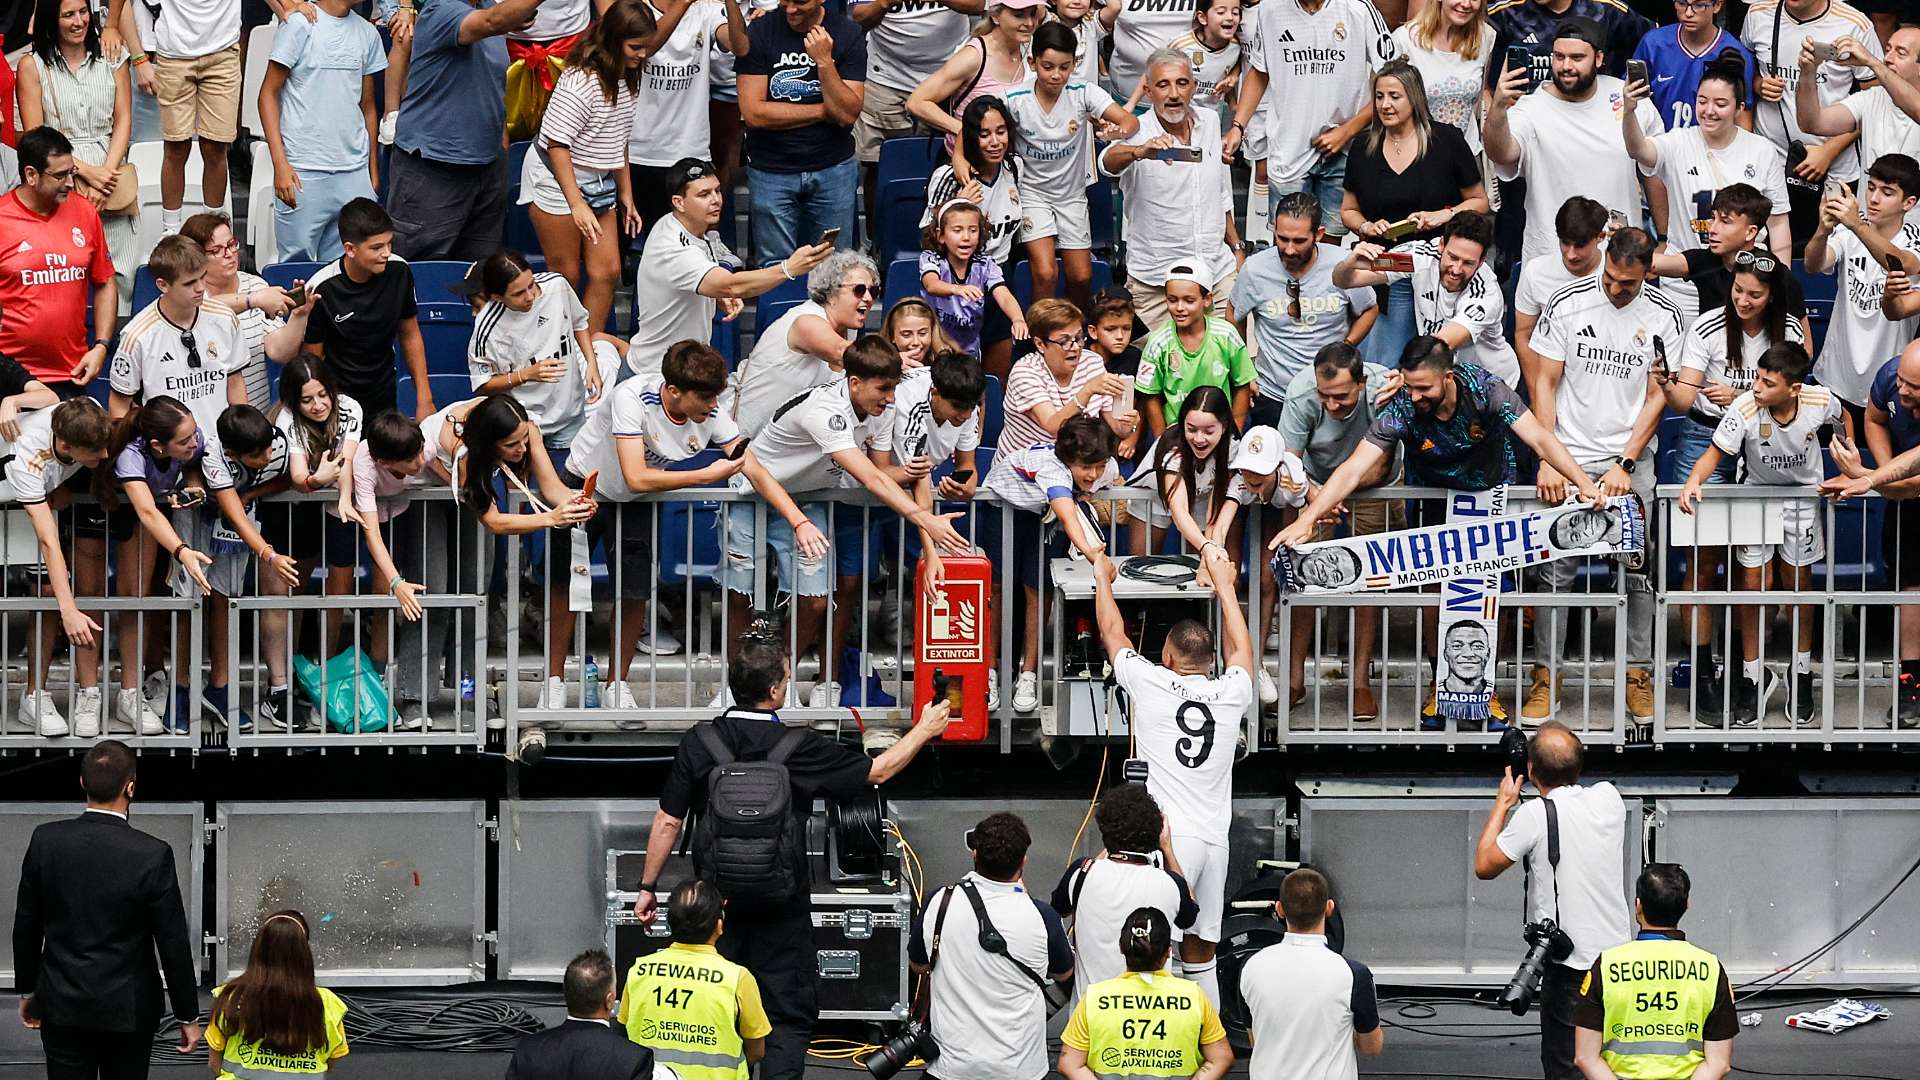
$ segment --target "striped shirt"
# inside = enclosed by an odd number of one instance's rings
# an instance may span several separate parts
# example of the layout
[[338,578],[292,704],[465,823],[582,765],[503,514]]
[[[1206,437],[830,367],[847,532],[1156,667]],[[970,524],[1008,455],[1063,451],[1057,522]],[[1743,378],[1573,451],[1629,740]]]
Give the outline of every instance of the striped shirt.
[[603,170],[624,169],[627,165],[627,150],[634,123],[634,97],[624,80],[617,83],[617,93],[609,108],[597,75],[585,67],[564,70],[556,82],[538,133],[537,144],[543,150],[558,144],[569,148],[575,167]]
[[[1042,404],[1056,409],[1064,408],[1085,385],[1107,374],[1103,361],[1093,351],[1083,351],[1068,383],[1063,386],[1046,364],[1042,354],[1031,354],[1016,362],[1009,375],[1003,403],[1004,426],[996,449],[1003,453],[1053,443],[1055,436],[1034,418],[1031,411]],[[1111,409],[1111,401],[1106,395],[1094,395],[1081,413],[1097,417]]]
[[[249,357],[242,369],[248,403],[264,411],[272,404],[264,342],[265,337],[284,326],[284,318],[268,316],[265,312],[249,307],[236,312],[242,339]],[[268,282],[256,275],[240,270],[235,291],[244,298],[256,290],[268,287]]]

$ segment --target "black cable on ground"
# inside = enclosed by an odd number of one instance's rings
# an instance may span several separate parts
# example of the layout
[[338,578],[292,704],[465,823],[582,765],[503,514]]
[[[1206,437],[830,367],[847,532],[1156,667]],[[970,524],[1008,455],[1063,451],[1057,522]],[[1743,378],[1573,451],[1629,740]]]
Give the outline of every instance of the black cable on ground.
[[1795,962],[1769,975],[1760,977],[1736,987],[1735,1005],[1739,1005],[1752,997],[1780,984],[1804,970],[1832,950],[1873,916],[1911,878],[1920,871],[1920,858],[1916,860],[1875,903],[1833,937]]

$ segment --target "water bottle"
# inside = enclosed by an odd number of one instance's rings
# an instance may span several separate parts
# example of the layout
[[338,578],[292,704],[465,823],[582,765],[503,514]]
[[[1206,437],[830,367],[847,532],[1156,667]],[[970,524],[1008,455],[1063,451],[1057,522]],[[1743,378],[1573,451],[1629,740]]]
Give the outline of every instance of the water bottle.
[[1683,690],[1689,689],[1691,685],[1691,662],[1686,658],[1674,665],[1671,674],[1671,681],[1673,688]]
[[476,684],[474,676],[470,673],[462,675],[459,686],[460,695],[462,703],[471,703],[475,700]]
[[583,708],[596,709],[600,707],[600,670],[592,655],[587,655],[584,666],[584,678],[585,684],[582,702]]

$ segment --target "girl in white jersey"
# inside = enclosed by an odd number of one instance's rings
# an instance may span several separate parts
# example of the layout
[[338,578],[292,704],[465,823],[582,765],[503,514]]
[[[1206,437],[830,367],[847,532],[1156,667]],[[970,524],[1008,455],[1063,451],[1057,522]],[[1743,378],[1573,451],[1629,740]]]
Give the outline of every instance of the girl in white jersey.
[[[1186,56],[1192,66],[1194,81],[1192,104],[1196,107],[1209,108],[1221,113],[1223,126],[1232,123],[1231,100],[1240,75],[1243,51],[1238,35],[1242,19],[1240,0],[1209,0],[1193,15],[1192,29],[1170,41],[1169,47]],[[1127,105],[1129,110],[1137,109],[1146,92],[1143,79],[1131,89]]]
[[1219,387],[1210,385],[1198,388],[1183,401],[1178,423],[1163,434],[1155,455],[1152,550],[1160,550],[1168,526],[1176,527],[1186,548],[1198,554],[1217,544],[1210,534],[1225,500],[1214,496],[1225,491],[1231,474],[1228,467],[1235,431],[1230,402]]

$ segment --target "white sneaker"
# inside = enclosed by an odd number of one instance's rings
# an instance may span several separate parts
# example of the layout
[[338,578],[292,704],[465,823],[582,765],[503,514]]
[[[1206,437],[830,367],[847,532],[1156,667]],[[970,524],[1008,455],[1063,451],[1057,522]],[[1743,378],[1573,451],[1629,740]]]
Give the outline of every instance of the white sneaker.
[[1263,707],[1271,707],[1277,705],[1280,700],[1280,694],[1275,683],[1265,668],[1260,666],[1257,671],[1256,680],[1259,699]]
[[1037,709],[1039,702],[1039,689],[1037,673],[1023,670],[1016,678],[1012,695],[1012,704],[1015,711],[1020,714],[1031,714]]
[[1265,640],[1264,651],[1269,652],[1277,652],[1280,647],[1280,632],[1277,620],[1271,627]]
[[24,694],[20,705],[19,714],[23,720],[36,726],[40,737],[51,738],[66,736],[69,732],[68,723],[55,707],[51,694],[43,689]]
[[174,683],[170,669],[163,669],[148,673],[144,678],[141,687],[141,692],[150,709],[157,714],[163,714],[172,702],[174,691]]
[[832,709],[838,707],[841,691],[841,684],[835,680],[816,682],[810,694],[808,707],[814,709]]
[[430,730],[431,724],[424,702],[411,701],[403,703],[399,720],[399,726],[406,731],[423,731]]
[[723,682],[714,696],[707,704],[707,708],[715,710],[724,710],[732,707],[733,701],[729,687]]
[[139,689],[124,688],[116,691],[115,704],[115,715],[118,720],[127,724],[140,735],[159,735],[165,733],[165,727],[160,716]]
[[103,708],[103,694],[98,686],[77,688],[71,702],[73,733],[79,738],[96,738],[100,734]]
[[614,682],[603,688],[602,695],[602,704],[604,708],[630,710],[639,708],[637,701],[628,683],[623,680]]
[[566,707],[566,682],[561,676],[549,676],[537,700],[536,709],[561,709]]
[[989,668],[989,674],[987,700],[987,707],[990,712],[997,712],[1000,708],[1001,700],[997,668]]

